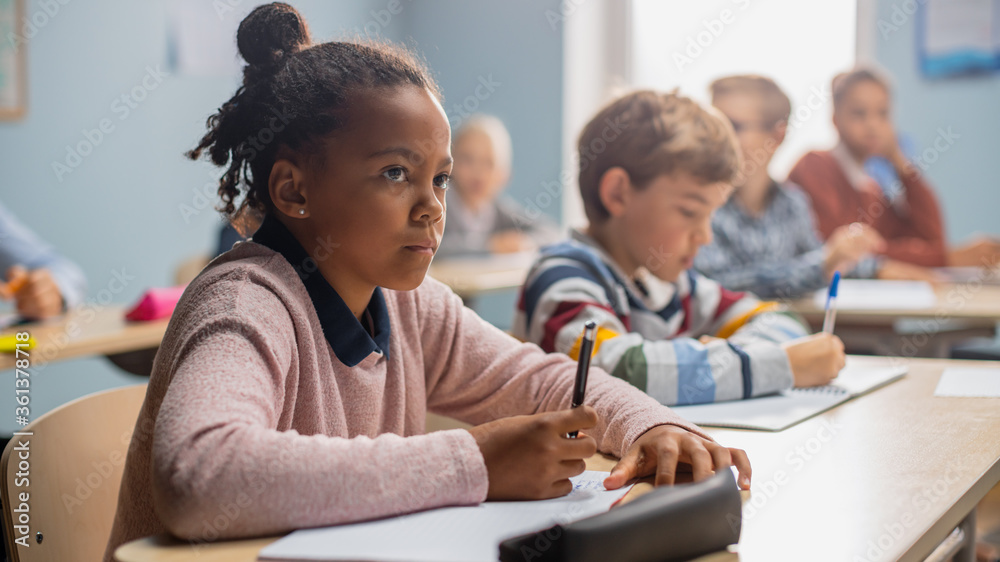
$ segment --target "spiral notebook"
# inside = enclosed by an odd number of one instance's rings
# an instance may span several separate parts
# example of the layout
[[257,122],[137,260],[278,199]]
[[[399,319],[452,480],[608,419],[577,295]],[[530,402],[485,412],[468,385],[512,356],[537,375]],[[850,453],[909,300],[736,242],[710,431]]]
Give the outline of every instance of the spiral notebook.
[[791,389],[777,394],[744,400],[698,405],[672,407],[674,411],[686,419],[696,424],[713,427],[774,431],[783,430],[832,408],[855,397],[872,391],[903,377],[907,371],[907,366],[879,367],[851,366],[850,361],[830,386]]

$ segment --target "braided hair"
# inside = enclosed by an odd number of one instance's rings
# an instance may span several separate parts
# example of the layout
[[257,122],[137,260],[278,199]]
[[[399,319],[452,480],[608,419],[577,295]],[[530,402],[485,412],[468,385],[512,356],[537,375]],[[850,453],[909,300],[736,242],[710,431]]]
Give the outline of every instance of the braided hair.
[[407,49],[387,43],[369,41],[312,43],[309,28],[299,12],[287,4],[276,2],[256,7],[240,24],[237,34],[238,50],[245,61],[242,85],[206,122],[207,131],[196,147],[185,154],[194,161],[206,153],[213,163],[226,169],[219,182],[220,212],[239,230],[245,230],[249,214],[265,214],[273,209],[268,189],[269,176],[279,150],[282,146],[309,157],[319,155],[324,137],[345,125],[348,115],[347,99],[360,90],[409,84],[426,89],[440,99],[440,91],[423,62]]

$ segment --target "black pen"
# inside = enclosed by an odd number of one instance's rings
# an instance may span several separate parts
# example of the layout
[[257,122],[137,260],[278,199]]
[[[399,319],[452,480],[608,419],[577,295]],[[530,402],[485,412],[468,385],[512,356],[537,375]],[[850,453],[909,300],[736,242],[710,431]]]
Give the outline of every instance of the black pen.
[[[593,347],[596,328],[596,322],[592,320],[585,323],[579,353],[577,370],[573,395],[572,400],[572,409],[581,406],[584,402],[586,385],[587,381]],[[577,438],[578,431],[572,431],[567,435],[571,438]]]

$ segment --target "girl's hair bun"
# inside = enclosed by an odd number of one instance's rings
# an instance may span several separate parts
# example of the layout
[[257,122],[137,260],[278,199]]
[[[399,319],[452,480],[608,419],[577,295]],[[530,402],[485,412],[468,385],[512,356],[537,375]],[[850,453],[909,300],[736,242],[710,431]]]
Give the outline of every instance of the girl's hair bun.
[[237,44],[240,53],[249,66],[263,69],[276,67],[286,56],[308,46],[311,42],[308,26],[298,11],[290,5],[278,1],[256,7],[242,20],[237,33]]

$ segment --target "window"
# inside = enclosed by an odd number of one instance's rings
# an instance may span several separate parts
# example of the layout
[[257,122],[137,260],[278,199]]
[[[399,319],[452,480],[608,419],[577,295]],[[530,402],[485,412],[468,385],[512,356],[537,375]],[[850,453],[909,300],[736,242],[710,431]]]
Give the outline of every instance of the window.
[[767,76],[775,80],[792,100],[792,113],[787,138],[771,163],[771,173],[780,181],[802,154],[811,149],[827,149],[837,141],[831,122],[832,102],[829,95],[830,81],[836,73],[849,69],[855,64],[856,3],[847,1],[825,2],[804,2],[792,0],[718,0],[702,2],[687,2],[679,0],[632,0],[631,82],[634,87],[668,90],[679,87],[681,93],[702,102],[709,103],[708,86],[713,80],[726,75],[751,73]]

